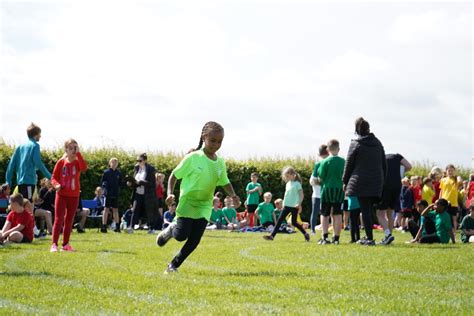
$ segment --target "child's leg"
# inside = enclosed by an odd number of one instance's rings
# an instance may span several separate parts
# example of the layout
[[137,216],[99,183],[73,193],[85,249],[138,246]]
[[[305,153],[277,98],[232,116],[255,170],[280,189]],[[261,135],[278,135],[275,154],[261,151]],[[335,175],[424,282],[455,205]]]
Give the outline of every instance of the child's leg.
[[176,240],[181,241],[187,240],[182,248],[170,263],[177,269],[193,251],[197,247],[200,242],[202,236],[208,223],[206,219],[202,218],[198,219],[184,218],[178,218],[176,226],[173,231],[173,236]]
[[332,208],[332,220],[334,232],[334,239],[338,241],[341,232],[342,226],[342,212],[341,203],[333,203]]
[[69,239],[71,234],[74,219],[76,211],[78,207],[79,197],[67,197],[66,200],[67,205],[66,207],[64,228],[63,235],[63,246],[67,245],[69,243]]
[[106,207],[105,209],[104,207],[104,210],[102,218],[102,225],[107,225],[109,212],[110,208]]
[[292,226],[297,228],[303,235],[306,235],[306,232],[301,224],[297,222],[298,211],[299,210],[295,208],[285,207],[285,209],[288,209],[288,213],[291,213],[291,216]]
[[410,219],[408,222],[408,229],[411,234],[414,239],[418,233],[420,227],[417,224],[413,219]]
[[16,232],[12,232],[8,237],[7,240],[16,243],[21,243],[23,239],[23,234],[21,232],[15,231]]
[[356,242],[358,240],[357,231],[359,230],[359,226],[358,221],[360,211],[355,210],[351,210],[350,213],[350,220],[351,236],[351,240],[352,242]]
[[421,236],[420,243],[440,243],[440,240],[437,234],[432,234],[430,235],[426,235],[422,237]]
[[310,221],[311,232],[315,233],[315,228],[317,225],[317,219],[319,215],[320,209],[320,199],[318,198],[314,198],[313,196],[312,201],[312,211]]
[[394,210],[390,209],[387,209],[386,212],[387,213],[386,215],[388,223],[388,228],[390,232],[390,234],[392,234],[394,226],[394,218],[393,216]]
[[288,209],[285,207],[281,213],[273,230],[271,234],[272,237],[275,237],[276,233],[277,234],[282,223],[284,221],[286,217],[289,213]]
[[118,225],[120,224],[120,220],[119,215],[118,208],[114,208],[112,209],[113,213],[113,219],[117,226]]
[[66,211],[66,198],[61,196],[62,195],[57,194],[56,196],[55,203],[55,218],[53,227],[52,242],[52,243],[57,245],[58,243],[60,233],[63,227],[64,220]]
[[344,211],[343,214],[343,224],[344,222],[343,226],[344,228],[349,226],[349,221],[350,215],[349,211]]
[[387,217],[387,211],[385,210],[377,210],[376,213],[379,224],[383,227],[384,231],[386,234],[387,236],[387,232],[389,231],[389,221]]
[[[80,226],[83,230],[85,227],[86,221],[89,214],[90,214],[90,210],[86,208],[85,208],[81,210],[80,215]],[[76,207],[77,209],[78,203],[78,202],[77,202]],[[71,220],[74,220],[74,216],[73,219]]]

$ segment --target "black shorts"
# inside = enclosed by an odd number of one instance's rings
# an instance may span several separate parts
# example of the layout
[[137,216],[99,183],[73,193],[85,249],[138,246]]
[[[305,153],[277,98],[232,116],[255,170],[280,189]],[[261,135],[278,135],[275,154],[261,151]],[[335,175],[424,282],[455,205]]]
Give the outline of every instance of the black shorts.
[[447,208],[447,213],[451,215],[452,216],[457,216],[458,214],[458,207],[453,207],[451,206]]
[[20,243],[30,243],[33,241],[29,239],[28,239],[24,234],[23,237]]
[[342,203],[335,203],[323,202],[321,205],[321,215],[326,217],[331,215],[331,209],[333,209],[332,211],[332,215],[342,215]]
[[256,204],[249,204],[248,206],[247,204],[247,209],[248,213],[254,213],[258,207],[258,205]]
[[158,208],[164,208],[164,199],[162,198],[157,198],[157,202]]
[[18,185],[18,191],[23,197],[24,198],[28,199],[31,203],[33,200],[33,196],[35,189],[35,185],[34,185],[20,184],[22,185]]
[[106,196],[105,199],[105,207],[110,208],[118,208],[118,199],[115,197],[110,197]]
[[403,209],[402,212],[402,217],[405,218],[412,218],[413,216],[413,211],[410,209]]
[[394,188],[384,187],[380,203],[377,205],[377,209],[380,210],[385,210],[389,209],[394,210],[399,210],[400,208],[399,203],[400,205],[400,195],[401,189],[399,188]]

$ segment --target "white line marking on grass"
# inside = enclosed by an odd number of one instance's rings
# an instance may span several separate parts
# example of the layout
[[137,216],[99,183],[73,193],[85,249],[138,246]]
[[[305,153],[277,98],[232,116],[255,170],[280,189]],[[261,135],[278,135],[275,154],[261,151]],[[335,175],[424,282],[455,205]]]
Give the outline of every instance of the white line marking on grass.
[[9,300],[1,298],[0,299],[0,310],[3,308],[11,308],[16,310],[16,311],[28,313],[39,314],[42,312],[46,312],[42,309],[40,309],[26,305],[22,304]]

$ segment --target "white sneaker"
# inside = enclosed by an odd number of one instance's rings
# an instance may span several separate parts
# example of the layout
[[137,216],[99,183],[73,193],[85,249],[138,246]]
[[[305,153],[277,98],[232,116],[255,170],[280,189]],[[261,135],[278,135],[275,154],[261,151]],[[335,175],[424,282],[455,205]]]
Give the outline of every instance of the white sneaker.
[[173,230],[176,226],[177,224],[174,222],[172,222],[166,229],[162,230],[160,234],[159,233],[156,239],[156,242],[158,246],[162,247],[171,239]]

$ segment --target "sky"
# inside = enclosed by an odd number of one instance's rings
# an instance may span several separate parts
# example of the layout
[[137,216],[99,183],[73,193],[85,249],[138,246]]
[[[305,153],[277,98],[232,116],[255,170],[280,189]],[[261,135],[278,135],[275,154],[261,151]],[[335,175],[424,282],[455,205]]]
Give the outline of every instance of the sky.
[[42,128],[41,148],[57,147],[70,137],[75,138],[81,147],[117,146],[129,150],[155,152],[161,151],[182,153],[197,145],[203,123],[215,120],[224,126],[226,132],[220,155],[240,159],[263,157],[315,157],[319,145],[335,138],[341,142],[341,155],[345,156],[354,132],[354,120],[361,115],[371,123],[371,129],[382,142],[387,153],[400,153],[410,161],[427,162],[444,166],[449,163],[470,167],[474,156],[473,135],[473,34],[471,2],[370,1],[366,2],[314,1],[194,1],[0,1],[0,136],[7,144],[20,144],[26,140],[26,127],[33,121]]

